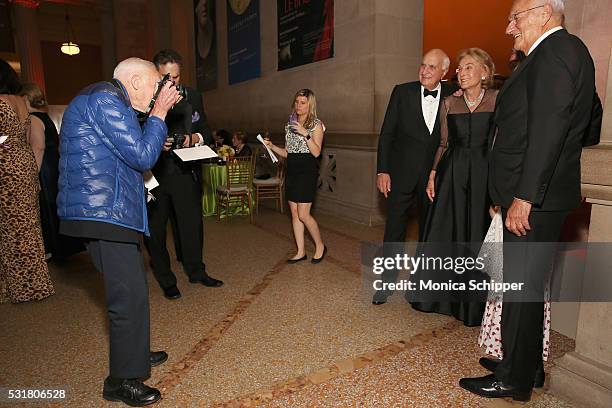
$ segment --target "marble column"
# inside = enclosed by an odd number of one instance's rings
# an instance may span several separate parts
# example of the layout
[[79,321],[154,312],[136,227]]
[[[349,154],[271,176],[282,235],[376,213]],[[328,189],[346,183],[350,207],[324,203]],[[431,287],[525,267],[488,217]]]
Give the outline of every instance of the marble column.
[[[581,406],[608,408],[612,406],[612,281],[609,277],[609,268],[596,267],[597,263],[587,257],[583,288],[596,284],[606,293],[610,294],[609,302],[583,302],[580,306],[576,339],[576,349],[556,361],[551,373],[550,386],[552,392],[573,400]],[[609,167],[612,159],[612,81],[607,81],[607,96],[604,111],[604,120],[600,145],[584,150],[582,158],[582,193],[592,205],[588,242],[612,242],[612,174]],[[612,62],[609,69],[612,73]]]
[[16,29],[17,44],[21,67],[21,82],[33,82],[39,85],[44,93],[45,87],[45,82],[43,65],[36,12],[40,2],[35,0],[12,0],[12,5],[14,21]]

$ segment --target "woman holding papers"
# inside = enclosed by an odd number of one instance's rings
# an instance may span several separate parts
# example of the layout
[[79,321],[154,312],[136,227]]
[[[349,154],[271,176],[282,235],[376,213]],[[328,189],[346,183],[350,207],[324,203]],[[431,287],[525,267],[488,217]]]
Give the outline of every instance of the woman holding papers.
[[291,210],[293,230],[297,248],[297,254],[286,262],[293,264],[308,259],[305,252],[304,233],[305,228],[308,230],[316,246],[314,255],[311,261],[314,264],[321,262],[326,254],[327,248],[323,243],[317,223],[310,213],[315,196],[318,173],[316,159],[321,153],[325,128],[322,122],[317,118],[316,107],[316,101],[314,93],[308,89],[302,89],[295,94],[292,106],[292,111],[289,121],[285,127],[285,148],[277,147],[268,140],[264,142],[274,153],[287,158],[286,168],[285,193]]

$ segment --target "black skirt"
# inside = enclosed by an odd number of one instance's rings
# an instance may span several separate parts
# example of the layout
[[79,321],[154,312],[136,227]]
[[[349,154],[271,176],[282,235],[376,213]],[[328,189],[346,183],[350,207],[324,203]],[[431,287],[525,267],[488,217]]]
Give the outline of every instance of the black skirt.
[[285,183],[285,194],[288,201],[299,203],[312,203],[315,197],[318,174],[317,161],[315,157],[309,153],[288,153],[287,158],[287,163]]

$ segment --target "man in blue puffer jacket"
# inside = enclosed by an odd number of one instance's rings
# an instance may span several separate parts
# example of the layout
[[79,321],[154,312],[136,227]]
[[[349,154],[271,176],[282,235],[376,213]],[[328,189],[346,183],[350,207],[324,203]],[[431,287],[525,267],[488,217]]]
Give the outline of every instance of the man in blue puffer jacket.
[[103,396],[106,400],[122,401],[129,405],[141,406],[156,402],[161,396],[157,389],[146,386],[140,379],[150,376],[150,366],[160,364],[168,358],[165,352],[150,353],[150,341],[148,287],[139,240],[141,233],[148,234],[145,190],[142,172],[154,167],[167,137],[167,128],[164,122],[167,111],[181,98],[175,87],[169,82],[160,91],[142,130],[134,110],[146,112],[152,103],[161,77],[152,63],[138,58],[129,58],[116,65],[112,82],[101,82],[89,86],[73,99],[64,113],[61,130],[59,190],[57,200],[61,234],[83,238],[94,265],[104,276],[108,314],[110,321],[110,373],[104,383]]

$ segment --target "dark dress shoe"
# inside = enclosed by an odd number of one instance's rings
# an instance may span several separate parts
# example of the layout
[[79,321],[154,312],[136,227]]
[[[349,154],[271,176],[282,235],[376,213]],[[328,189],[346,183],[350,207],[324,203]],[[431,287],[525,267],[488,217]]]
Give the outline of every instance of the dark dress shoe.
[[177,286],[176,285],[167,288],[163,288],[164,294],[164,296],[168,299],[172,300],[181,298],[181,294]]
[[312,257],[311,262],[313,264],[317,264],[323,261],[323,260],[325,256],[327,251],[327,247],[325,246],[324,245],[324,249],[322,254],[321,257],[317,258]]
[[378,291],[374,294],[372,302],[373,305],[381,305],[387,303],[388,294],[386,292],[382,291]]
[[193,279],[190,278],[189,281],[191,283],[198,283],[208,287],[219,287],[223,285],[224,283],[223,281],[215,279],[207,275],[206,274],[203,278]]
[[[500,360],[484,357],[479,359],[479,364],[486,369],[492,372],[494,372],[501,361]],[[544,370],[541,365],[536,371],[534,381],[534,388],[540,388],[544,386],[545,380],[545,374]]]
[[490,374],[484,377],[468,378],[464,378],[460,379],[459,384],[461,387],[477,395],[488,398],[503,398],[510,397],[517,401],[530,401],[532,390],[519,390],[518,388],[505,383],[497,379],[494,374]]
[[304,255],[303,257],[295,259],[288,259],[287,262],[286,260],[287,264],[295,264],[299,262],[303,261],[307,259],[307,255]]
[[168,358],[168,354],[166,352],[162,351],[157,351],[159,352],[150,352],[150,361],[151,367],[154,367],[160,365],[165,362]]
[[109,377],[104,380],[103,397],[104,399],[110,401],[120,401],[130,406],[140,407],[152,404],[158,401],[161,397],[160,391],[154,388],[145,385],[142,381],[134,379],[116,379]]

